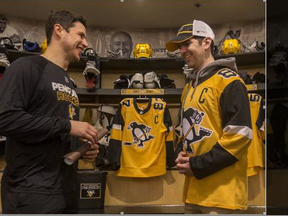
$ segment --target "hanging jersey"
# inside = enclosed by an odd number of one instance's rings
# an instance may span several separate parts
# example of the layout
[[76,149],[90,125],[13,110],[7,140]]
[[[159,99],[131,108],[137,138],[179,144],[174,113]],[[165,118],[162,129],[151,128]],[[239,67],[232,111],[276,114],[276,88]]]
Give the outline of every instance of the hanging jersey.
[[[183,148],[182,143],[182,125],[181,121],[183,113],[181,113],[180,114],[179,119],[179,124],[175,126],[175,133],[176,139],[174,141],[175,151],[176,157],[181,152]],[[182,108],[183,110],[182,104],[183,106],[183,102],[187,94],[191,87],[191,82],[187,83],[186,83],[181,94],[181,100],[180,98],[181,104],[181,108],[180,112],[181,112]]]
[[264,121],[265,115],[264,117],[263,101],[261,96],[257,94],[253,93],[249,93],[248,95],[250,104],[251,118],[252,124],[253,138],[250,145],[248,149],[248,176],[256,175],[259,171],[263,169],[264,165],[263,151],[264,141],[263,143],[264,137]]
[[186,88],[187,94],[183,99],[183,129],[182,133],[183,139],[183,149],[190,157],[190,165],[195,177],[186,177],[185,182],[183,200],[187,203],[210,207],[215,207],[231,209],[246,209],[247,201],[247,149],[252,138],[251,122],[247,90],[243,82],[235,72],[227,68],[219,69],[214,69],[209,75],[199,80],[198,86],[195,88],[191,85]]
[[169,167],[175,166],[175,159],[173,147],[173,134],[171,118],[166,103],[162,99],[156,98],[149,99],[148,103],[137,103],[135,98],[127,98],[121,101],[115,117],[114,118],[108,152],[108,157],[113,169],[118,170],[117,176],[134,177],[150,177],[162,175],[166,173],[166,162]]

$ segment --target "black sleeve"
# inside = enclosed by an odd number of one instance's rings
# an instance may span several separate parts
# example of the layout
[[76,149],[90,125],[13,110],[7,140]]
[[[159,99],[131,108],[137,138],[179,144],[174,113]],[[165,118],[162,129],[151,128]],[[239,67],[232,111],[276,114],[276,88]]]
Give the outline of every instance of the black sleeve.
[[221,116],[222,120],[223,134],[218,141],[209,152],[189,159],[191,169],[197,179],[201,179],[225,168],[237,162],[239,157],[246,152],[252,138],[251,121],[249,102],[247,90],[243,83],[238,80],[236,80],[227,85],[222,93],[220,98]]
[[120,104],[117,111],[113,121],[111,132],[111,135],[109,143],[107,155],[107,160],[108,158],[112,170],[117,170],[120,168],[121,164],[122,143],[122,134],[123,130],[124,120],[121,113],[122,106]]
[[218,171],[235,163],[239,160],[238,159],[225,150],[218,142],[217,144],[213,146],[212,150],[200,156],[192,157],[189,160],[190,165],[195,177],[199,180],[214,173],[218,172]]
[[112,170],[118,170],[120,168],[121,164],[121,152],[122,154],[121,144],[122,142],[118,140],[110,139],[109,144],[107,155],[107,159],[108,159]]
[[265,113],[264,109],[263,98],[261,97],[260,105],[259,110],[258,119],[257,117],[256,125],[258,128],[260,130],[262,126],[265,119]]
[[166,166],[170,168],[175,166],[176,165],[175,161],[176,157],[174,150],[173,143],[173,133],[171,116],[170,115],[169,110],[166,104],[164,114],[164,123],[167,129],[166,142],[165,140],[166,150]]
[[247,89],[243,83],[239,80],[234,80],[236,81],[231,82],[225,89],[221,95],[220,100],[221,113],[222,123],[222,128],[224,128],[229,125],[240,125],[249,127],[251,129],[252,127],[251,122],[251,118],[249,101]]
[[39,72],[39,68],[37,64],[26,57],[27,58],[21,58],[12,63],[7,69],[1,82],[0,87],[0,134],[12,139],[23,142],[30,143],[40,142],[52,138],[58,137],[62,133],[69,133],[71,128],[70,121],[66,119],[53,117],[36,116],[29,113],[29,109],[34,95],[37,90],[37,86],[42,74]]

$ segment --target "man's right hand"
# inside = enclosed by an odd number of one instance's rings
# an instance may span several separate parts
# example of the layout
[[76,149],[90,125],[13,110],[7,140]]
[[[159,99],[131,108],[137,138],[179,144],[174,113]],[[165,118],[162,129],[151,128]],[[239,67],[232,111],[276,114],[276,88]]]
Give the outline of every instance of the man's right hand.
[[93,126],[86,122],[76,121],[70,120],[71,126],[70,135],[75,136],[80,138],[85,139],[91,142],[92,144],[96,144],[98,141],[98,134],[96,128],[93,127]]

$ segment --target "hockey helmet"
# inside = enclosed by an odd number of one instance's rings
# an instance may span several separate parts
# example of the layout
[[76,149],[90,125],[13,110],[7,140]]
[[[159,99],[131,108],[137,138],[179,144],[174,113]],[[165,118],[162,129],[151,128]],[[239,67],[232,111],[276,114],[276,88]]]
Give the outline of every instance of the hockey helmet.
[[[254,83],[265,83],[265,74],[258,72],[257,73],[253,75],[252,79]],[[269,82],[268,78],[267,81],[268,82]]]
[[28,40],[24,38],[23,41],[23,47],[25,51],[30,52],[40,52],[41,49],[40,48],[38,43],[37,42],[33,42],[29,41]]
[[240,77],[244,82],[246,84],[253,84],[252,78],[250,76],[247,72],[246,70],[242,70],[238,72],[238,73]]
[[129,88],[131,84],[130,85],[130,80],[128,76],[125,74],[121,75],[120,75],[119,79],[117,79],[114,83],[114,89],[125,89]]
[[149,89],[160,88],[160,85],[159,80],[157,74],[153,71],[149,72],[147,72],[144,76],[144,80],[145,88]]
[[13,50],[15,49],[14,42],[10,37],[4,37],[0,38],[0,44],[4,45],[7,49],[11,49]]
[[148,43],[142,44],[143,43],[138,43],[135,47],[133,51],[133,54],[135,58],[151,58],[152,56],[153,51],[152,51],[151,47]]
[[[111,129],[113,122],[114,117],[116,113],[116,109],[113,107],[109,105],[102,105],[98,107],[97,110],[100,114],[99,117],[94,126],[95,127],[98,129],[106,128],[109,130]],[[105,146],[107,146],[109,145],[110,133],[107,133],[104,137],[99,140],[99,143]]]
[[116,109],[113,107],[109,105],[102,105],[98,107],[97,110],[98,111],[100,112],[109,114],[114,115],[116,114]]
[[47,47],[47,38],[42,42],[41,47],[41,53],[44,53],[46,51]]
[[174,82],[175,81],[169,78],[168,77],[166,74],[161,74],[159,77],[160,88],[165,88],[163,89],[170,88],[176,88],[176,86]]
[[241,47],[239,42],[238,39],[226,39],[223,43],[222,49],[222,53],[225,54],[235,54],[240,52],[241,51]]
[[[107,128],[109,126],[109,122],[107,117],[105,115],[101,115],[97,120],[94,126],[97,130],[104,129],[102,128]],[[110,135],[109,137],[107,133],[105,136],[101,138],[98,142],[102,145],[106,146],[110,145],[109,144]]]
[[265,48],[265,44],[264,42],[254,41],[252,45],[248,47],[248,50],[252,52],[255,51],[263,51]]
[[86,75],[88,73],[94,73],[95,75],[99,75],[100,73],[100,72],[97,67],[97,59],[98,55],[97,54],[94,50],[95,49],[90,48],[86,48],[83,53],[83,55],[87,57],[88,61],[87,60],[86,66],[83,72],[83,75]]
[[136,73],[132,76],[131,81],[131,83],[130,88],[139,89],[143,89],[144,84],[143,81],[143,77],[142,73]]

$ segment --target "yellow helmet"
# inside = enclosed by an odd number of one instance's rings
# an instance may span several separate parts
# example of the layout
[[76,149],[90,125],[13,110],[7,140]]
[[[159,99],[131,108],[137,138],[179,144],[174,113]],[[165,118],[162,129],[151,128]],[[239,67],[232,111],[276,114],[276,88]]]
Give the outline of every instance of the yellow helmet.
[[241,47],[239,41],[236,39],[226,39],[223,44],[222,47],[222,53],[225,54],[233,54],[240,53],[241,49]]
[[42,42],[41,47],[41,53],[44,53],[46,51],[47,47],[47,38]]
[[148,43],[142,44],[138,43],[135,47],[133,51],[133,54],[135,58],[151,58],[152,56],[153,51],[152,51],[151,47]]

